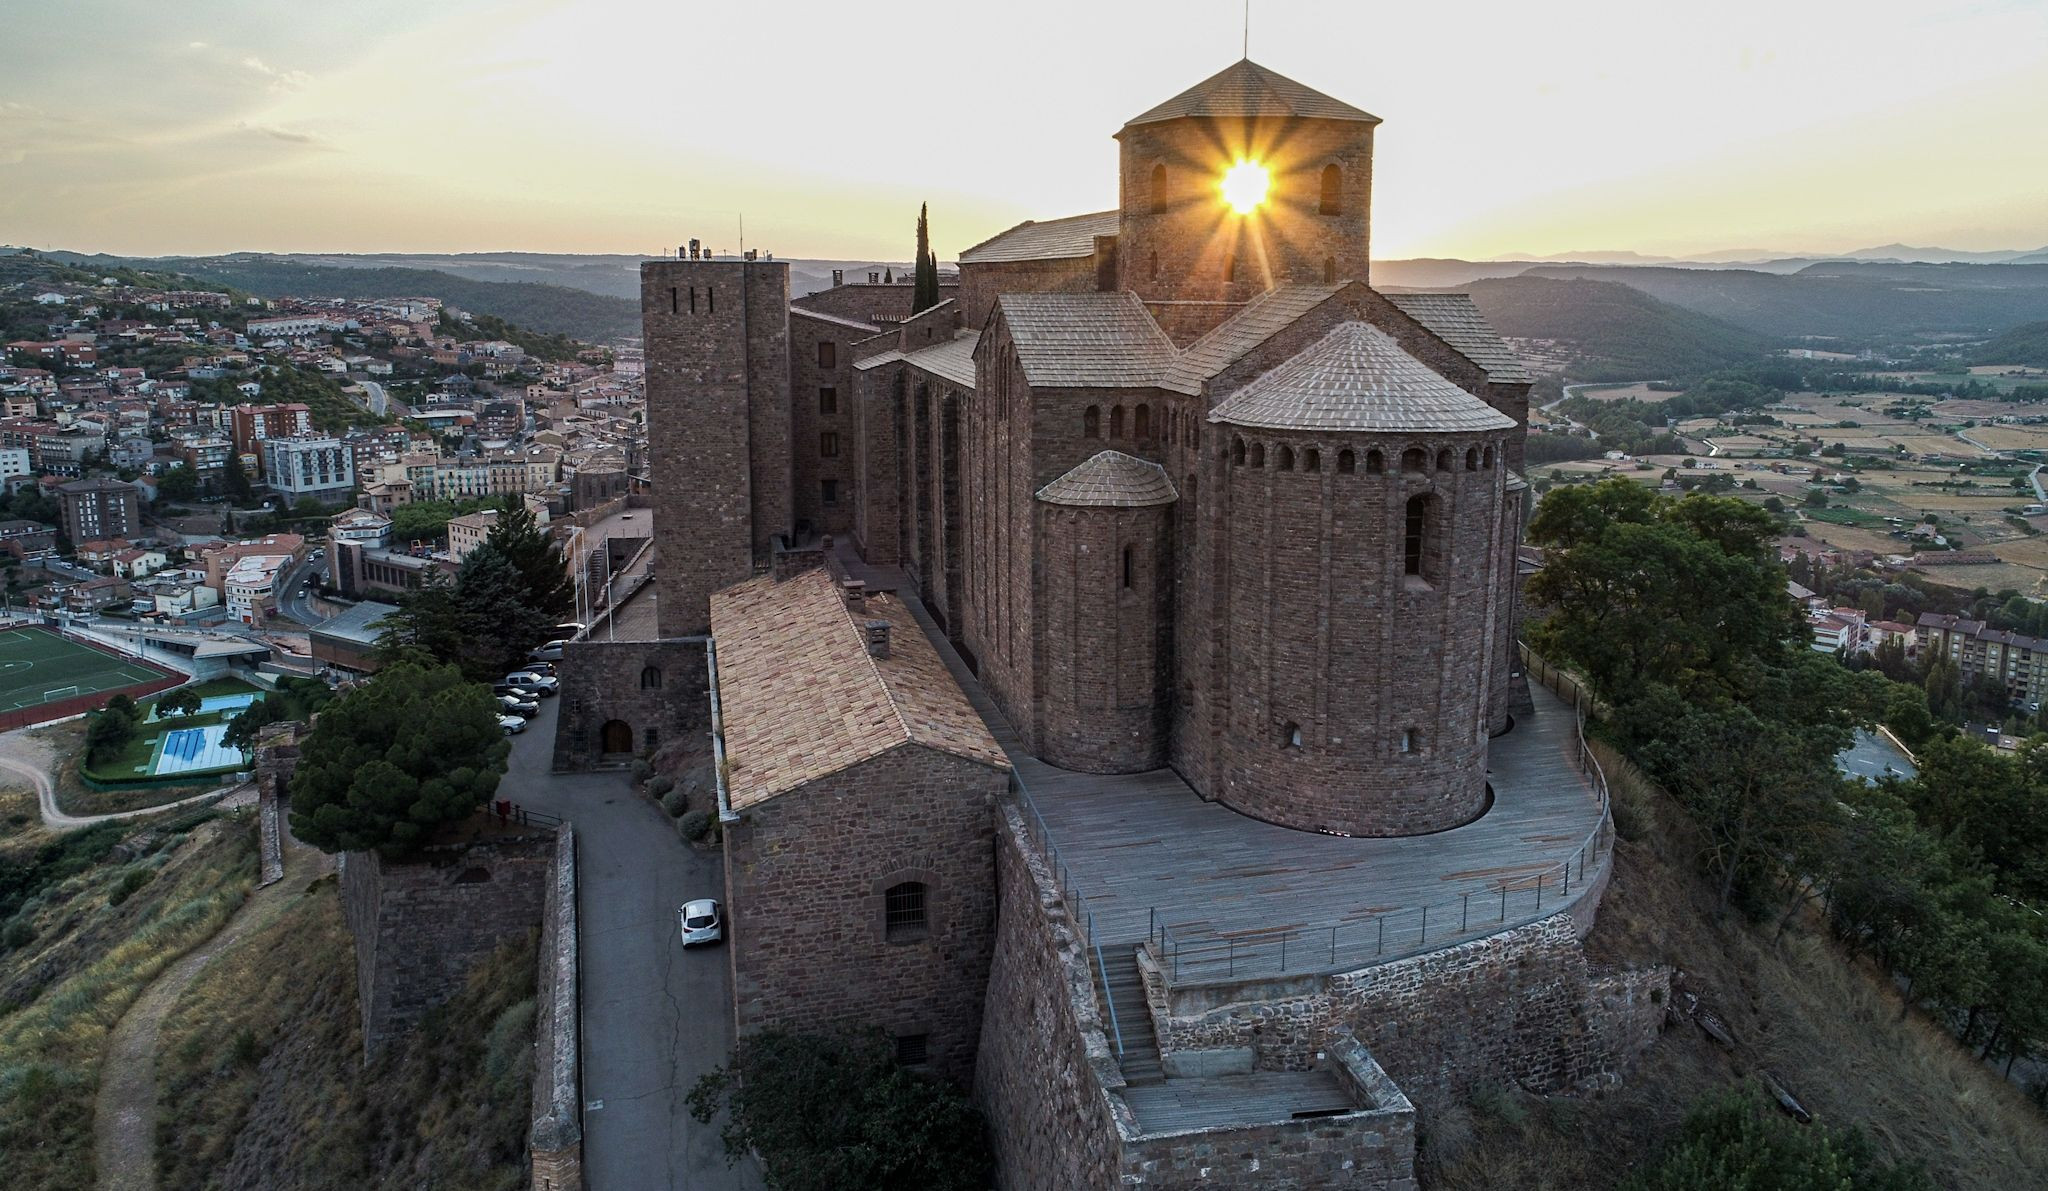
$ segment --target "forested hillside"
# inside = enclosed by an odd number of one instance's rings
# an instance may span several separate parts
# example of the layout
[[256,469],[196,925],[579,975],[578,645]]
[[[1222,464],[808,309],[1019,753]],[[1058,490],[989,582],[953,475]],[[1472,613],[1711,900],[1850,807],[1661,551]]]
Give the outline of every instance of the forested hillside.
[[1768,338],[1661,301],[1615,282],[1576,281],[1524,276],[1475,280],[1468,288],[1475,302],[1500,334],[1514,338],[1554,340],[1568,345],[1581,362],[1569,374],[1573,381],[1685,378],[1753,362],[1777,346]]
[[1993,339],[1977,351],[1975,358],[1979,364],[2014,364],[2035,367],[2048,367],[2048,321],[2020,325]]
[[640,333],[638,302],[565,287],[525,282],[480,282],[432,270],[389,268],[365,269],[323,268],[252,256],[184,258],[128,262],[115,257],[69,257],[94,269],[125,264],[171,270],[266,297],[299,296],[361,298],[432,296],[466,311],[490,315],[536,331],[598,341]]

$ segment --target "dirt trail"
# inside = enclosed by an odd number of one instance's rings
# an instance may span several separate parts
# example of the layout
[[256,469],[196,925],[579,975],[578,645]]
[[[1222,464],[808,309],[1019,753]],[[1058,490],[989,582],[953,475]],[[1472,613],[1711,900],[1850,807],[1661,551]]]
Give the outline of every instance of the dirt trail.
[[234,787],[225,787],[178,801],[127,811],[75,817],[63,812],[57,803],[52,775],[56,759],[47,743],[30,735],[30,728],[0,734],[0,768],[28,780],[36,791],[39,810],[44,827],[57,831],[72,830],[103,822],[129,819],[156,814],[216,797]]
[[95,1121],[96,1186],[104,1191],[150,1191],[155,1187],[154,1140],[157,1094],[155,1060],[161,1024],[173,1006],[211,960],[245,936],[269,923],[315,880],[332,870],[332,858],[287,839],[287,879],[255,891],[215,936],[164,971],[132,1005],[115,1028],[102,1066]]

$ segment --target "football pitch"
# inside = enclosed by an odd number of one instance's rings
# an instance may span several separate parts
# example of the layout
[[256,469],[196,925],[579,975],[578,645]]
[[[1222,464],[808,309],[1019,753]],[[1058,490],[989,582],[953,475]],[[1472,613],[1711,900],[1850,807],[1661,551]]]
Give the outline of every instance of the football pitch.
[[159,671],[74,642],[52,633],[32,628],[0,629],[0,712],[18,710],[69,697],[113,690],[164,677]]

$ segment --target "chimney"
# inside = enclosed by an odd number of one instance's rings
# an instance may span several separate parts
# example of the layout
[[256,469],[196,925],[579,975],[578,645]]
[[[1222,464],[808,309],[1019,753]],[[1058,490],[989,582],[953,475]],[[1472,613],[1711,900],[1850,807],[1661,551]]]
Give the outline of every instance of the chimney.
[[835,288],[844,284],[844,269],[834,269],[832,272],[832,284]]
[[890,621],[877,619],[867,621],[865,625],[865,634],[867,651],[872,658],[885,659],[890,656]]
[[855,579],[842,580],[842,588],[847,608],[857,612],[864,612],[866,607],[866,585],[863,580]]

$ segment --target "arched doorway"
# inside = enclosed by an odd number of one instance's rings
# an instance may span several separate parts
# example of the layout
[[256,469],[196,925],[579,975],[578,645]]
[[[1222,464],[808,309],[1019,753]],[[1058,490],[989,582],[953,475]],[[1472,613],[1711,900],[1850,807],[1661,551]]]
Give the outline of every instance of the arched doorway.
[[630,725],[620,720],[606,721],[601,730],[601,752],[608,754],[630,754],[633,750],[634,733]]

